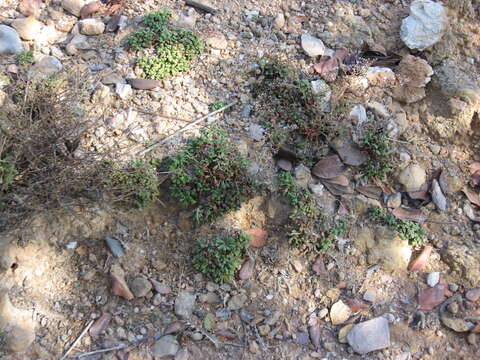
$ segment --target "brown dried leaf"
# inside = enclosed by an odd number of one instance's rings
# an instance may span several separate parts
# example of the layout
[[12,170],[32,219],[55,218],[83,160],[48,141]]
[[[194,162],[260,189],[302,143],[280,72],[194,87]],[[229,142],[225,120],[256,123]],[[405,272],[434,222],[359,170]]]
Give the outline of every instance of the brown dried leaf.
[[321,338],[321,330],[319,322],[317,318],[314,318],[309,321],[309,325],[308,330],[312,344],[317,348],[319,348],[321,344],[320,340]]
[[314,68],[315,72],[319,73],[324,79],[331,82],[335,81],[338,75],[339,68],[340,62],[339,57],[334,56],[330,58],[321,59],[318,63],[314,64]]
[[171,287],[167,285],[161,283],[153,279],[149,279],[152,284],[156,292],[162,295],[166,295],[171,293]]
[[392,214],[396,217],[403,220],[408,220],[418,222],[420,223],[425,222],[428,217],[428,216],[419,209],[408,209],[406,208],[400,207],[391,211]]
[[266,245],[268,236],[268,232],[260,228],[253,228],[245,231],[245,233],[251,236],[250,245],[251,246],[255,248],[260,248]]
[[473,186],[479,186],[480,184],[480,169],[472,174],[471,175],[471,182]]
[[363,301],[356,299],[346,299],[345,302],[350,308],[352,312],[356,312],[368,308],[368,305],[363,302]]
[[346,167],[344,165],[341,161],[338,155],[331,155],[321,160],[313,167],[312,172],[317,177],[324,179],[329,179],[334,178],[342,174],[346,171]]
[[345,194],[349,194],[353,193],[352,187],[348,186],[344,186],[332,183],[326,180],[322,181],[325,186],[333,195],[340,196]]
[[229,329],[221,329],[216,332],[216,334],[218,337],[222,337],[228,340],[233,340],[237,338],[237,335],[233,330]]
[[112,317],[113,316],[107,313],[105,314],[104,314],[95,321],[90,328],[89,331],[90,336],[95,337],[99,336],[102,332],[108,325],[108,324]]
[[297,159],[296,153],[291,149],[285,146],[280,146],[278,150],[277,157],[285,159],[291,162],[295,162]]
[[430,246],[425,246],[422,251],[410,264],[408,268],[409,271],[418,271],[422,270],[425,266],[428,260],[430,255],[433,248]]
[[432,288],[427,288],[419,292],[418,297],[419,310],[431,311],[432,310],[446,300],[445,290],[449,288],[445,285],[441,284],[438,284]]
[[128,300],[133,300],[134,296],[127,285],[124,277],[125,275],[124,270],[117,264],[112,265],[110,273],[112,284],[112,292],[116,295],[124,298]]
[[469,169],[470,167],[470,175],[471,175],[479,171],[480,171],[480,162],[474,162],[470,165]]
[[468,188],[469,187],[464,187],[462,190],[463,192],[467,197],[470,202],[475,205],[480,207],[480,195],[474,191]]
[[178,321],[174,321],[168,325],[164,331],[163,335],[165,335],[174,334],[182,331],[185,329],[185,325],[182,322]]
[[476,326],[471,330],[473,333],[480,333],[480,322],[478,322]]
[[378,186],[374,185],[365,185],[363,186],[359,186],[355,187],[355,190],[359,192],[361,194],[365,196],[373,199],[380,200],[383,193],[382,189]]
[[327,272],[322,255],[318,255],[313,265],[312,264],[312,269],[317,276],[318,274],[318,276],[326,274]]
[[338,154],[342,160],[345,164],[355,166],[359,166],[363,164],[369,158],[366,152],[361,150],[357,145],[350,140],[345,140],[339,139],[335,140],[331,144],[333,148]]
[[240,280],[245,280],[249,279],[253,276],[254,270],[254,266],[255,264],[253,259],[247,259],[243,264],[240,269],[239,271],[239,275],[238,275]]
[[87,18],[89,17],[96,12],[97,12],[103,9],[104,7],[101,1],[94,1],[82,7],[80,14],[81,19]]
[[347,177],[343,175],[341,175],[324,181],[329,183],[330,184],[337,185],[345,187],[348,187],[349,185],[349,181]]

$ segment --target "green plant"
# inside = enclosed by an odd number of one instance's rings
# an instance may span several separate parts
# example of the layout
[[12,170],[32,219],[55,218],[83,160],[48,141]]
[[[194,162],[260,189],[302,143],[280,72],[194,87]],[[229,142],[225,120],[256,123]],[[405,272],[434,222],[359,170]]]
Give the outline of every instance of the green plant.
[[384,213],[379,207],[375,207],[370,209],[368,213],[368,217],[373,221],[381,224],[386,226],[391,229],[396,231],[403,240],[408,240],[410,244],[415,246],[423,243],[425,237],[425,233],[422,227],[419,223],[413,221],[400,219],[396,218],[393,214],[389,213]]
[[374,128],[368,128],[365,135],[362,140],[362,146],[368,153],[370,157],[369,158],[362,168],[363,175],[368,179],[373,179],[384,180],[387,175],[392,171],[393,165],[393,153],[391,141],[389,137],[389,132],[381,128],[378,129]]
[[238,209],[243,201],[253,193],[254,186],[247,176],[247,160],[241,157],[234,145],[230,142],[225,131],[217,127],[206,127],[200,135],[187,144],[181,152],[171,159],[169,170],[171,171],[171,193],[184,205],[193,207],[195,223],[200,224],[212,221],[230,210]]
[[121,167],[117,165],[110,165],[110,172],[106,184],[109,189],[113,190],[116,195],[126,200],[139,208],[143,208],[148,207],[151,203],[159,194],[158,185],[157,168],[158,160],[134,160],[125,167]]
[[18,65],[25,65],[33,63],[33,51],[29,50],[24,50],[15,56],[15,60]]
[[197,240],[196,244],[197,246],[194,251],[193,260],[193,265],[194,269],[208,275],[217,283],[227,283],[232,282],[235,272],[241,263],[244,256],[245,252],[249,245],[250,237],[244,233],[241,232],[233,236],[221,237],[216,237],[210,240]]
[[221,101],[216,101],[211,104],[210,103],[209,109],[210,111],[214,111],[218,110],[227,105],[227,104]]
[[333,224],[328,230],[324,232],[323,238],[315,244],[315,247],[318,252],[325,252],[333,246],[334,242],[338,237],[343,235],[347,231],[348,227],[348,220],[344,218],[339,218],[341,219],[336,220]]
[[0,191],[6,191],[10,188],[14,181],[15,177],[18,173],[14,162],[12,158],[8,156],[0,159]]
[[146,77],[158,80],[177,73],[188,70],[191,60],[203,50],[203,43],[196,34],[188,30],[177,28],[169,24],[169,19],[171,15],[170,11],[166,10],[160,10],[144,16],[142,23],[145,27],[129,36],[126,40],[126,45],[132,50],[137,51],[150,46],[154,48],[155,55],[141,56],[137,59],[137,65],[141,67]]
[[293,224],[293,228],[289,235],[290,243],[294,245],[302,245],[317,238],[318,220],[320,220],[320,213],[315,205],[315,201],[312,195],[308,190],[304,189],[296,184],[291,173],[287,172],[281,172],[278,177],[279,181],[279,189],[282,195],[283,195],[289,200],[292,210],[289,216]]

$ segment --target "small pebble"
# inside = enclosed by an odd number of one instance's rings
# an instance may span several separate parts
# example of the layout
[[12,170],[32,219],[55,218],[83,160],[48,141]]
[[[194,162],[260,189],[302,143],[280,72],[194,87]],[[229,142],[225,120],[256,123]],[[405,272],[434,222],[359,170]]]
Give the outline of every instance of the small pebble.
[[427,280],[427,284],[431,287],[433,287],[438,284],[438,283],[440,279],[440,272],[432,272],[428,274]]

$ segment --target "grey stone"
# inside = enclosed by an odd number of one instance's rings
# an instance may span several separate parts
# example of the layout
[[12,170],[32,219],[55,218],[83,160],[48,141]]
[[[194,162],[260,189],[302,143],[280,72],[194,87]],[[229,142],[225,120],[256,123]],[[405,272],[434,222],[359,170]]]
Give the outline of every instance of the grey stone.
[[428,0],[416,0],[410,4],[410,15],[402,21],[400,32],[400,36],[403,42],[411,49],[423,50],[437,43],[443,36],[448,21],[446,11],[441,3]]
[[332,92],[332,91],[329,85],[323,80],[316,80],[311,82],[312,92],[313,94],[317,96],[318,100],[318,104],[320,108],[321,111],[326,111],[326,112],[330,111],[330,103]]
[[22,43],[18,34],[16,30],[9,26],[4,25],[0,25],[0,55],[11,54],[17,54],[23,51]]
[[265,129],[259,125],[254,123],[252,123],[249,127],[249,137],[252,139],[256,141],[260,141],[262,140],[264,135]]
[[120,83],[116,83],[116,87],[115,90],[118,96],[123,100],[128,98],[132,95],[133,91],[131,85],[127,84]]
[[79,35],[74,35],[74,36],[66,46],[66,53],[71,56],[76,55],[78,54],[78,50],[88,49],[91,45],[88,44],[88,39],[85,35],[77,34]]
[[356,125],[360,125],[368,121],[366,110],[364,106],[360,105],[355,105],[350,112],[349,117],[353,120],[355,121]]
[[189,319],[192,315],[195,304],[196,296],[192,293],[188,291],[181,291],[177,296],[175,303],[175,314],[183,319]]
[[411,164],[402,170],[399,176],[399,182],[404,186],[406,191],[418,191],[421,187],[426,181],[426,172],[422,167],[417,164]]
[[62,70],[63,66],[61,62],[56,57],[50,56],[46,56],[34,63],[34,64],[29,70],[29,76],[32,78],[45,78],[50,76],[56,73],[61,70]]
[[247,295],[243,294],[239,294],[232,296],[232,297],[228,302],[228,309],[233,310],[238,310],[242,308],[245,304],[248,299]]
[[372,303],[376,301],[376,291],[371,289],[369,290],[368,290],[364,293],[363,298],[364,300]]
[[387,207],[390,208],[399,208],[397,207],[401,206],[402,198],[402,194],[399,192],[388,196],[386,202]]
[[308,34],[303,34],[301,37],[301,44],[302,48],[306,54],[310,57],[314,57],[323,55],[324,54],[326,49],[325,46],[321,40],[315,37]]
[[277,166],[281,169],[288,172],[292,170],[293,166],[291,162],[288,160],[282,158],[277,161]]
[[130,287],[135,297],[145,297],[152,289],[152,285],[150,281],[143,277],[138,277],[134,279],[130,285]]
[[445,195],[443,194],[439,184],[437,180],[435,178],[432,183],[432,188],[431,193],[433,202],[438,210],[442,212],[446,210],[447,206],[447,201]]
[[84,19],[79,22],[80,30],[81,34],[86,35],[99,35],[103,33],[105,29],[105,25],[101,20],[91,18],[93,19]]
[[178,351],[180,347],[178,342],[175,337],[176,336],[171,335],[167,335],[162,337],[154,344],[152,349],[155,359],[160,359],[168,357],[175,356]]
[[119,240],[116,239],[108,236],[106,236],[105,239],[105,241],[111,252],[112,252],[114,256],[118,257],[122,257],[124,255],[123,248]]
[[308,189],[308,186],[313,183],[313,179],[309,168],[302,164],[300,164],[300,165],[296,167],[294,172],[295,176],[295,183],[299,186],[305,189]]
[[383,317],[378,317],[356,325],[350,330],[347,336],[348,343],[357,354],[366,354],[372,351],[383,349],[390,346],[390,336],[388,320]]

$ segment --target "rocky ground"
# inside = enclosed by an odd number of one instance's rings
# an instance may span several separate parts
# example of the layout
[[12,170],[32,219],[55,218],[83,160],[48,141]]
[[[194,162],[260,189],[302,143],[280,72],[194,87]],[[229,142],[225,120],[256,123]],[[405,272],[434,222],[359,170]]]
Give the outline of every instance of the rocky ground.
[[[146,155],[160,158],[172,154],[207,123],[222,123],[243,156],[250,158],[249,174],[268,188],[269,194],[254,197],[237,210],[209,225],[194,227],[188,212],[182,209],[163,186],[159,202],[140,213],[104,201],[36,215],[19,227],[0,234],[0,358],[5,359],[59,359],[87,327],[91,326],[69,355],[112,348],[80,359],[398,359],[478,359],[480,324],[480,228],[476,207],[480,205],[478,186],[480,87],[480,3],[475,0],[453,0],[442,3],[399,1],[228,1],[211,0],[208,5],[218,10],[214,15],[185,5],[183,1],[112,1],[102,5],[101,10],[79,19],[86,0],[22,1],[4,0],[0,3],[0,76],[0,105],[9,107],[13,101],[7,89],[13,76],[25,70],[34,79],[64,70],[79,72],[91,95],[91,110],[84,116],[96,124],[84,137],[82,146],[87,151],[115,150],[120,158],[131,159],[155,141],[174,134],[173,138]],[[383,121],[390,127],[396,167],[383,184],[366,184],[348,173],[347,185],[333,188],[300,163],[276,163],[250,91],[260,58],[275,54],[305,73],[328,105],[339,104],[354,138],[368,119]],[[172,9],[174,24],[199,32],[207,47],[187,72],[162,80],[151,89],[142,91],[141,71],[135,64],[135,54],[124,46],[124,38],[137,29],[143,15],[160,8]],[[295,167],[296,182],[312,191],[323,213],[332,218],[340,214],[350,219],[349,232],[336,239],[335,248],[322,256],[289,246],[286,231],[289,207],[276,190],[277,165]],[[215,234],[224,229],[241,229],[253,232],[261,245],[250,248],[239,278],[231,284],[219,285],[193,270],[190,259],[194,240]],[[414,247],[386,227],[374,225],[364,215],[371,205],[392,209],[397,216],[421,222],[428,240]],[[384,60],[396,58],[397,62],[373,65],[355,75],[332,77],[324,63],[338,55],[339,48],[360,54],[366,46]],[[216,115],[182,133],[176,134],[187,122],[207,113],[214,101],[237,102],[230,113]],[[343,167],[353,155],[344,141],[327,146],[321,157],[338,153]],[[18,65],[14,56],[24,49],[33,50],[33,63],[26,70]]]

